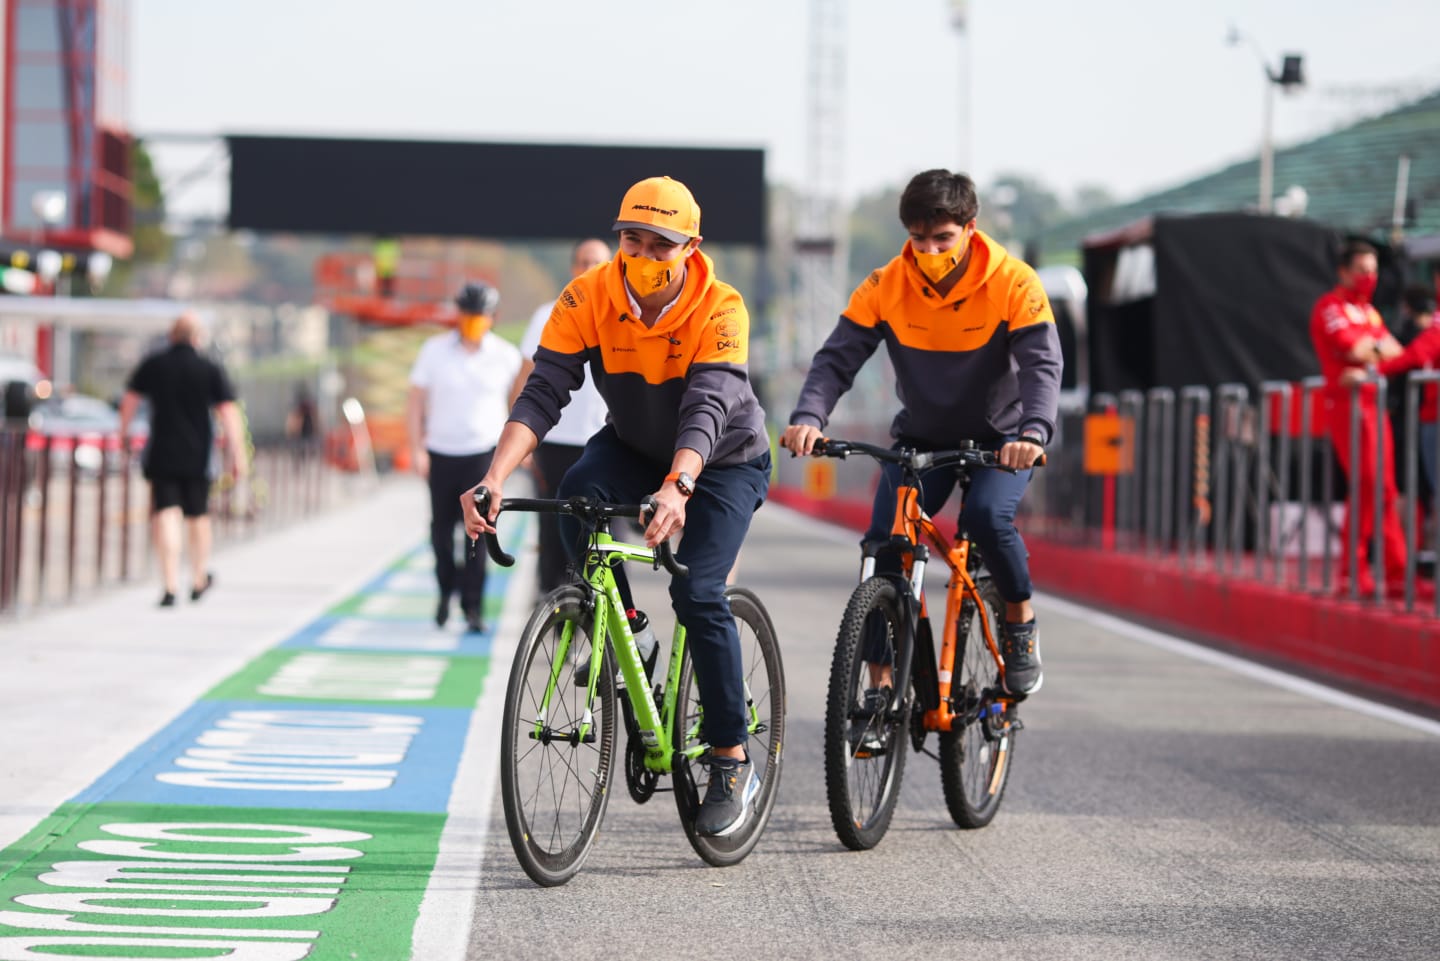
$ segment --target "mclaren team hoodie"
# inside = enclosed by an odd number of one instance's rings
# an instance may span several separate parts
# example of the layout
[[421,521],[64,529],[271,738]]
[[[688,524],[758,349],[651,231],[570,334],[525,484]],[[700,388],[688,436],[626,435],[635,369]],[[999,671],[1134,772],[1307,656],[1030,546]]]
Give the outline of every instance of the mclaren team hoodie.
[[1062,364],[1059,340],[1051,308],[1035,271],[980,231],[976,231],[966,272],[944,298],[916,265],[909,241],[898,256],[859,285],[830,337],[815,356],[790,422],[824,428],[839,397],[852,386],[854,377],[883,340],[893,365],[901,408],[891,425],[892,436],[933,449],[951,449],[964,439],[987,447],[1007,436],[1033,430],[1047,444],[1055,429]]
[[572,392],[583,383],[586,365],[609,410],[609,420],[623,443],[667,468],[678,448],[697,450],[707,467],[733,465],[750,460],[769,450],[763,412],[747,376],[749,317],[739,292],[715,278],[712,261],[698,251],[686,260],[686,275],[679,297],[650,329],[635,317],[625,286],[620,255],[571,281],[557,300],[534,355],[535,367],[508,418],[527,425],[541,440],[557,421]]

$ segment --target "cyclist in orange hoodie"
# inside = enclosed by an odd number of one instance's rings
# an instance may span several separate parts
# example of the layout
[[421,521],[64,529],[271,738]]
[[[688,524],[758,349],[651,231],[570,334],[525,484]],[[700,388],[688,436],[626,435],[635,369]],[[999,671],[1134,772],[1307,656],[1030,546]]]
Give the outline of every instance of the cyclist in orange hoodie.
[[[591,268],[563,290],[542,333],[533,370],[514,405],[482,484],[492,495],[490,517],[479,516],[469,492],[461,498],[471,537],[492,530],[504,481],[554,425],[588,370],[610,413],[608,424],[588,440],[583,454],[559,484],[558,497],[586,496],[603,501],[632,504],[651,493],[659,504],[644,534],[650,547],[685,529],[676,559],[689,567],[690,576],[671,580],[670,595],[678,620],[686,627],[705,717],[711,775],[696,823],[697,834],[716,836],[731,834],[747,819],[759,783],[745,748],[748,720],[739,636],[723,591],[750,522],[767,493],[771,458],[763,411],[747,378],[749,315],[738,291],[716,278],[713,263],[700,250],[700,209],[686,186],[667,177],[652,177],[629,188],[614,224],[620,250],[612,261]],[[628,586],[615,570],[624,601],[629,602]]]
[[[897,444],[925,450],[953,449],[964,439],[998,451],[1001,463],[1017,472],[978,471],[961,510],[960,525],[978,547],[1006,605],[1002,638],[1006,687],[1015,696],[1038,692],[1043,679],[1027,554],[1013,520],[1035,464],[1055,430],[1062,365],[1061,348],[1049,302],[1034,270],[976,228],[979,201],[970,177],[937,168],[915,175],[901,197],[899,215],[910,236],[899,255],[859,285],[830,337],[815,356],[781,443],[794,454],[810,454],[841,394],[850,388],[856,374],[883,341],[892,361],[901,408],[890,427]],[[885,540],[892,518],[900,468],[886,464],[876,495],[867,540]],[[923,508],[932,518],[942,508],[955,484],[953,472],[937,471],[924,477]],[[876,569],[896,569],[898,560],[881,554]]]

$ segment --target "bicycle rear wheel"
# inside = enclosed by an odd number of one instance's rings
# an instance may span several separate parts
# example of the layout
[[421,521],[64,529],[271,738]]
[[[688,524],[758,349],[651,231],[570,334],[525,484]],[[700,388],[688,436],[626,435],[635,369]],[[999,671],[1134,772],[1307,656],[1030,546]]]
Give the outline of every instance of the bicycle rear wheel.
[[[701,836],[694,831],[695,809],[688,791],[691,782],[701,796],[709,785],[706,769],[697,762],[680,761],[682,768],[673,772],[676,803],[687,838],[699,857],[714,866],[730,866],[744,859],[756,845],[771,816],[780,781],[786,702],[785,682],[778,640],[771,618],[758,597],[746,588],[730,587],[725,590],[739,634],[743,672],[748,698],[759,724],[751,733],[746,747],[760,783],[749,819],[734,833],[721,837]],[[688,643],[683,658],[677,695],[674,748],[677,753],[703,739],[703,718]]]
[[[604,814],[613,765],[617,708],[612,654],[606,648],[593,704],[586,705],[586,686],[575,684],[575,664],[589,661],[592,614],[585,589],[572,583],[552,591],[539,605],[527,625],[518,646],[509,679],[502,730],[501,759],[502,796],[508,833],[520,864],[530,878],[544,887],[564,884],[580,869],[592,846]],[[552,668],[560,654],[562,633],[569,629],[572,639],[552,685]],[[583,739],[579,733],[588,709],[592,718],[588,734]]]
[[[957,627],[957,645],[952,696],[957,717],[952,731],[942,732],[939,741],[942,787],[949,812],[959,828],[972,829],[987,826],[998,811],[1013,761],[1017,726],[1011,723],[1015,706],[1002,713],[994,695],[1000,685],[998,668],[986,643],[978,610],[971,600],[962,605],[961,619]],[[977,587],[993,632],[1001,630],[1005,607],[993,582],[988,577],[977,580]]]
[[[877,845],[888,829],[899,794],[907,752],[907,711],[890,714],[888,700],[880,705],[872,695],[868,704],[866,694],[872,686],[869,664],[898,663],[901,645],[909,643],[904,608],[894,579],[873,576],[854,589],[838,630],[829,681],[825,722],[824,754],[827,797],[833,825],[841,843],[853,850],[865,850]],[[896,678],[893,683],[908,686],[908,679]]]

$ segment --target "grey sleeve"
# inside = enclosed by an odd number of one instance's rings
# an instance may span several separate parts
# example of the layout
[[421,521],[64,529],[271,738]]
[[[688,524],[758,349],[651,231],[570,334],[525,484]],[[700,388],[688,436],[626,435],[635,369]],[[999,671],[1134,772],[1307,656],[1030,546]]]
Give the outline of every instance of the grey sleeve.
[[714,448],[729,421],[731,411],[747,392],[748,376],[745,368],[729,364],[696,364],[691,367],[687,380],[685,392],[681,399],[675,449],[688,448],[695,450],[707,464]]
[[856,374],[875,351],[881,341],[879,327],[863,327],[842,315],[837,325],[813,359],[795,408],[790,415],[789,423],[811,425],[822,429],[826,426],[829,416],[839,399],[852,385]]
[[562,410],[569,403],[572,392],[580,387],[585,378],[584,355],[560,353],[541,346],[534,354],[534,367],[510,412],[508,420],[517,421],[529,427],[541,441],[558,421]]
[[1063,363],[1057,327],[1049,322],[1027,325],[1011,333],[1009,339],[1010,350],[1018,365],[1017,377],[1022,408],[1020,428],[1022,433],[1028,429],[1039,432],[1043,444],[1048,444],[1053,436],[1058,416],[1058,401]]

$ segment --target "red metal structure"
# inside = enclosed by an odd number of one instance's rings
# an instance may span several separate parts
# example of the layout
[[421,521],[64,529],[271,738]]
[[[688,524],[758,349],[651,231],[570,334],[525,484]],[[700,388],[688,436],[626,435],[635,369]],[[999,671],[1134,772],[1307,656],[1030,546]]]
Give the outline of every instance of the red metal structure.
[[333,313],[350,316],[363,323],[387,326],[406,326],[424,324],[453,324],[459,318],[453,300],[463,283],[482,277],[484,273],[438,258],[399,258],[392,282],[383,288],[377,281],[373,256],[356,253],[334,253],[317,258],[314,270],[317,302]]
[[[47,247],[80,255],[99,250],[122,259],[131,253],[130,137],[126,120],[128,40],[128,0],[4,0],[3,181],[0,185],[0,232],[16,247]],[[65,198],[63,205],[55,204],[48,220],[36,206],[36,197],[58,194]]]

